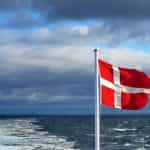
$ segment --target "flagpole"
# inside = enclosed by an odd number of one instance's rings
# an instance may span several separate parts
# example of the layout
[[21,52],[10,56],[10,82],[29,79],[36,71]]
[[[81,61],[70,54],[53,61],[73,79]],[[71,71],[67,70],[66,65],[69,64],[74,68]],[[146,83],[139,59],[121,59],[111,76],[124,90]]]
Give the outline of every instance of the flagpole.
[[99,85],[99,78],[98,69],[99,71],[98,66],[98,49],[94,49],[94,52],[95,56],[94,54],[95,60],[95,150],[100,150],[100,101],[99,96],[100,92],[99,88],[100,90]]

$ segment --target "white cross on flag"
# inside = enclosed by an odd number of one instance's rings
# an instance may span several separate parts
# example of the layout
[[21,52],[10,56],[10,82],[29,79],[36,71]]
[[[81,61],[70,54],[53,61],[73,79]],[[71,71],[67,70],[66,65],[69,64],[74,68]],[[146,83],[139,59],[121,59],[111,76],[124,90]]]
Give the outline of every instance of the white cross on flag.
[[119,67],[115,67],[110,64],[103,61],[99,59],[98,61],[99,67],[99,71],[101,87],[101,103],[103,104],[114,108],[123,109],[135,110],[143,108],[147,103],[148,101],[148,96],[150,93],[150,78],[143,72],[133,69],[128,69]]

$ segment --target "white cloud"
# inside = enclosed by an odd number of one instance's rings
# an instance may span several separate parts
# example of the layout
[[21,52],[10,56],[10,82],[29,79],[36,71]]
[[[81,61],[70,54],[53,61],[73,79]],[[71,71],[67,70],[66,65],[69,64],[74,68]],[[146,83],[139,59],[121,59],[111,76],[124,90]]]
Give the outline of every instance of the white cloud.
[[147,51],[146,53],[144,50],[140,50],[124,48],[120,47],[121,48],[111,48],[108,50],[101,50],[101,57],[113,64],[119,66],[130,68],[134,68],[143,70],[144,71],[150,71],[149,65],[150,63],[150,56]]
[[87,35],[88,35],[89,31],[89,27],[85,25],[83,26],[75,26],[72,28],[72,32],[76,34],[78,34],[78,33],[82,35],[80,36],[84,35],[82,36]]
[[[36,30],[31,31],[31,33],[27,32],[25,34],[22,32],[7,30],[3,31],[2,34],[3,40],[1,40],[0,51],[0,67],[1,71],[0,74],[15,72],[24,70],[29,67],[40,67],[47,68],[53,72],[68,72],[77,71],[90,73],[92,74],[94,70],[93,65],[93,61],[94,55],[93,51],[92,42],[105,42],[112,43],[118,39],[124,41],[134,39],[133,37],[128,39],[129,35],[129,31],[127,30],[129,26],[133,29],[133,23],[127,25],[128,27],[122,25],[119,30],[113,28],[118,27],[121,22],[117,22],[109,27],[109,23],[100,23],[77,25],[76,24],[71,26],[70,24],[60,26],[59,22],[56,27],[49,28],[47,27],[39,28]],[[142,49],[130,49],[123,47],[120,45],[106,50],[104,45],[101,51],[102,56],[111,63],[125,67],[132,67],[144,70],[149,71],[149,65],[150,55]],[[142,29],[138,31],[144,31],[143,26],[145,27],[148,22],[143,23],[139,23],[132,34],[142,38],[143,35],[134,34],[140,29]],[[149,28],[145,28],[145,34],[147,29]],[[120,31],[120,35],[116,34]],[[121,39],[118,38],[121,37]]]
[[[26,45],[17,45],[13,45],[1,46],[0,52],[1,56],[0,55],[1,60],[0,69],[4,71],[0,73],[2,73],[6,71],[18,71],[21,69],[25,69],[22,67],[44,67],[48,68],[52,71],[56,71],[56,70],[60,72],[75,71],[80,70],[93,73],[93,60],[94,56],[93,49],[91,46],[76,45],[60,47],[51,47],[47,45],[40,45],[34,46]],[[111,63],[125,67],[131,67],[140,69],[149,70],[150,59],[150,55],[148,53],[143,50],[130,49],[121,47],[116,47],[114,48],[110,48],[106,50],[105,48],[101,49],[100,52],[103,58],[110,62]]]

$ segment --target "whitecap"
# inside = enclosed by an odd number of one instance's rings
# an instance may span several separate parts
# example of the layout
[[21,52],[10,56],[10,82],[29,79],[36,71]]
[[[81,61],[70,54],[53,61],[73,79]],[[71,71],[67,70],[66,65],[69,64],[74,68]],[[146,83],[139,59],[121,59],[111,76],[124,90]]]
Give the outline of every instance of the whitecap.
[[147,150],[143,147],[139,148],[135,149],[137,150]]
[[68,141],[68,137],[64,136],[58,136],[51,134],[46,131],[39,130],[37,129],[42,129],[41,127],[36,124],[32,124],[36,122],[36,120],[32,119],[10,119],[12,120],[8,119],[6,120],[0,120],[0,150],[37,150],[35,149],[42,150],[65,150],[75,150],[75,147],[74,149],[76,142],[74,141]]
[[146,147],[150,147],[150,144],[145,144]]
[[124,146],[128,147],[129,146],[133,146],[133,144],[129,143],[125,143]]
[[121,132],[132,131],[136,131],[138,129],[134,128],[131,129],[127,128],[114,128],[113,130]]

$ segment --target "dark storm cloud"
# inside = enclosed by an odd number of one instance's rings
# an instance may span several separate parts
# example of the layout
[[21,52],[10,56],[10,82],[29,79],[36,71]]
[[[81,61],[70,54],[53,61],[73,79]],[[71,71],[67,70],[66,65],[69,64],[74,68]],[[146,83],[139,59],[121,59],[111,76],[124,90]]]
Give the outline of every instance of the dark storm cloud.
[[31,7],[32,0],[12,0],[14,1],[6,0],[0,0],[0,11],[2,11],[7,12],[5,11],[9,12],[16,11],[23,9],[30,9]]
[[[126,0],[128,1],[120,0],[82,0],[60,0],[24,0],[16,0],[12,2],[8,1],[9,0],[4,1],[0,0],[0,19],[0,26],[1,28],[30,29],[34,29],[34,27],[44,27],[53,24],[54,28],[50,31],[41,31],[41,30],[29,33],[32,36],[28,36],[27,33],[21,33],[21,37],[17,32],[17,35],[11,31],[8,32],[9,38],[0,39],[0,41],[8,41],[10,37],[10,42],[14,41],[17,37],[17,43],[22,42],[30,44],[47,44],[54,45],[73,44],[86,42],[93,41],[103,41],[102,37],[108,35],[109,37],[105,40],[111,42],[114,44],[133,39],[149,42],[149,28],[150,22],[146,19],[149,19],[150,13],[149,8],[150,2],[145,0]],[[105,20],[96,20],[100,23],[103,22],[102,25],[93,22],[92,24],[88,25],[87,33],[84,28],[84,33],[79,29],[73,29],[65,24],[56,22],[55,21],[75,20],[79,23],[85,19],[99,19],[97,18]],[[41,34],[41,36],[38,35]]]
[[125,0],[127,1],[121,0],[91,0],[75,0],[77,1],[71,0],[43,0],[14,0],[12,1],[8,0],[2,1],[4,0],[0,0],[0,9],[3,11],[15,11],[19,9],[27,9],[29,10],[34,9],[42,12],[50,17],[67,18],[77,19],[80,18],[111,17],[138,17],[149,17],[150,12],[149,9],[150,2],[147,0]]
[[0,0],[0,15],[4,14],[7,15],[4,20],[1,20],[1,26],[6,27],[24,28],[27,27],[40,26],[46,24],[51,24],[53,20],[54,21],[65,20],[76,20],[80,21],[86,19],[135,19],[149,19],[150,14],[149,5],[150,7],[150,2],[147,0],[91,0],[57,0],[22,0],[13,0],[15,1],[5,0],[7,1]]
[[85,101],[85,100],[89,101],[92,100],[93,92],[92,90],[93,86],[93,78],[91,75],[84,73],[79,73],[78,71],[62,73],[59,72],[49,71],[50,70],[45,68],[45,69],[37,67],[27,67],[29,68],[24,68],[23,70],[12,72],[5,72],[5,75],[0,75],[0,100],[3,101],[3,100],[10,101],[23,101],[54,102],[60,102],[65,100],[67,102],[71,101],[76,99],[80,101],[80,100]]
[[150,16],[150,9],[149,11],[150,2],[146,0],[98,0],[60,0],[48,0],[44,1],[38,0],[33,0],[32,4],[33,8],[41,10],[42,12],[46,12],[44,11],[47,10],[46,14],[50,19],[54,17],[60,19],[58,18],[75,19],[84,19],[103,18],[129,18],[146,18]]

